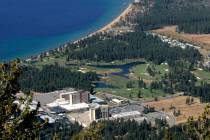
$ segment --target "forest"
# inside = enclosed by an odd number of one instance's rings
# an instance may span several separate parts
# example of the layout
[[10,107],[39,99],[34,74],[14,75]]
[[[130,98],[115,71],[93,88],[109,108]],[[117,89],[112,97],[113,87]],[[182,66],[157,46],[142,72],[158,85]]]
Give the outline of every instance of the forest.
[[[130,120],[116,119],[118,120],[114,120],[100,121],[96,123],[92,123],[88,128],[84,129],[79,133],[74,136],[73,135],[73,140],[88,140],[86,139],[93,140],[145,140],[184,140],[191,139],[196,140],[200,138],[204,139],[208,139],[210,136],[209,132],[201,132],[195,133],[199,127],[198,123],[193,123],[189,120],[187,124],[183,125],[179,125],[169,128],[167,125],[165,120],[157,120],[155,121],[156,123],[155,127],[146,121],[139,123],[134,120]],[[209,127],[209,124],[205,124],[204,127]]]
[[70,87],[78,89],[88,90],[88,91],[92,90],[92,82],[95,81],[99,80],[96,73],[92,72],[83,73],[75,71],[72,71],[71,68],[67,68],[61,67],[57,65],[45,65],[41,70],[37,68],[33,67],[24,67],[22,68],[22,72],[19,78],[19,83],[21,87],[21,90],[26,91],[30,90],[40,92],[50,92],[55,90],[59,90],[65,88]]
[[[101,121],[97,123],[95,122],[92,123],[89,128],[83,128],[77,123],[72,123],[67,120],[63,119],[60,119],[53,127],[49,124],[47,125],[41,130],[39,135],[41,139],[51,139],[55,138],[65,140],[84,140],[88,139],[91,140],[129,140],[152,140],[157,139],[159,140],[164,139],[168,137],[174,140],[184,140],[190,137],[186,134],[188,133],[183,133],[182,129],[184,129],[180,126],[176,126],[172,128],[168,129],[168,127],[165,120],[156,120],[156,127],[153,127],[151,124],[144,121],[140,124],[133,120],[126,120],[120,119],[109,121]],[[62,128],[62,132],[59,128],[63,127]]]
[[[189,120],[188,124],[182,125],[177,125],[170,128],[165,120],[155,120],[155,126],[145,120],[143,122],[139,123],[134,120],[126,120],[122,119],[112,120],[105,120],[97,122],[93,122],[88,128],[84,128],[76,122],[75,123],[69,122],[67,118],[59,119],[54,125],[48,124],[40,130],[39,135],[40,139],[51,139],[74,140],[179,140],[194,139],[198,139],[198,135],[195,134],[189,129],[193,128],[197,129],[197,123],[191,123]],[[209,133],[201,132],[207,134],[203,137],[208,139]]]
[[186,60],[192,63],[194,63],[201,60],[201,56],[199,52],[193,48],[189,48],[183,49],[176,47],[169,47],[169,44],[163,42],[157,37],[144,32],[149,30],[159,28],[168,25],[178,25],[177,31],[181,32],[196,33],[208,33],[210,28],[210,15],[207,13],[210,13],[210,5],[205,3],[204,4],[205,0],[195,1],[192,2],[188,0],[186,1],[180,0],[176,1],[170,0],[158,0],[154,1],[152,0],[147,2],[141,2],[141,4],[144,3],[144,7],[149,7],[143,14],[139,14],[133,22],[137,24],[135,28],[135,32],[130,32],[118,35],[102,34],[98,34],[80,41],[75,44],[69,44],[65,52],[68,56],[67,61],[74,60],[82,60],[103,61],[110,62],[114,60],[119,60],[140,58],[144,58],[148,61],[152,61],[156,64],[159,64],[165,61],[169,63],[175,60]]
[[75,122],[70,122],[68,118],[64,117],[59,119],[53,124],[48,124],[44,125],[44,127],[40,130],[39,134],[39,138],[42,140],[49,140],[56,139],[67,140],[71,140],[74,135],[80,132],[83,128],[79,123]]
[[147,30],[156,29],[164,26],[173,25],[178,25],[177,31],[181,32],[190,33],[202,34],[202,33],[206,34],[210,33],[210,17],[209,12],[210,14],[210,8],[209,1],[207,0],[198,0],[194,1],[190,0],[176,0],[178,1],[172,0],[152,0],[154,1],[149,1],[145,7],[149,7],[150,4],[150,9],[146,11],[143,16],[139,15],[136,19],[136,21],[139,25],[138,24],[137,29],[143,30]]
[[192,48],[188,48],[184,49],[177,47],[169,47],[168,43],[163,43],[159,38],[145,33],[141,31],[135,31],[137,32],[128,33],[121,35],[109,37],[110,36],[105,36],[104,39],[93,40],[93,41],[88,39],[84,40],[78,44],[79,48],[80,49],[76,49],[75,50],[74,45],[70,46],[68,51],[66,52],[68,55],[68,61],[71,60],[82,60],[103,61],[110,62],[114,60],[119,60],[139,58],[144,58],[148,61],[151,61],[156,64],[159,64],[165,61],[170,63],[171,61],[178,60],[186,60],[192,63],[198,63],[196,62],[202,60],[202,57],[200,53],[196,49]]

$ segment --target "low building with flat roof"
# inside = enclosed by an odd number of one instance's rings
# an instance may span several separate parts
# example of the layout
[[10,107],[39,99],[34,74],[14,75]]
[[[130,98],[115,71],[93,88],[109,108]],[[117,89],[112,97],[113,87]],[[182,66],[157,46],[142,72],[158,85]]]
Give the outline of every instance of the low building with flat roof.
[[122,104],[123,102],[123,100],[120,100],[115,98],[113,99],[112,100],[113,103]]
[[95,96],[90,94],[90,101],[91,103],[104,104],[105,102],[105,101]]
[[141,115],[142,114],[138,111],[131,111],[129,112],[124,112],[116,114],[112,114],[112,118],[119,119],[117,118],[121,118],[130,119],[135,118]]
[[72,104],[74,105],[68,104],[64,104],[60,105],[60,107],[65,109],[69,111],[75,111],[88,110],[89,109],[89,105],[86,103],[80,103],[76,104]]
[[57,99],[57,100],[51,103],[47,104],[47,107],[52,108],[59,107],[66,110],[68,112],[83,110],[87,110],[89,109],[89,105],[86,103],[71,104],[69,103],[70,102],[65,100],[65,99]]
[[110,110],[110,114],[119,114],[125,112],[139,111],[141,114],[144,110],[144,106],[140,104],[125,104],[127,105],[123,105],[111,108]]
[[142,116],[140,117],[133,118],[134,120],[140,124],[144,121],[147,121],[148,123],[148,119],[146,117]]

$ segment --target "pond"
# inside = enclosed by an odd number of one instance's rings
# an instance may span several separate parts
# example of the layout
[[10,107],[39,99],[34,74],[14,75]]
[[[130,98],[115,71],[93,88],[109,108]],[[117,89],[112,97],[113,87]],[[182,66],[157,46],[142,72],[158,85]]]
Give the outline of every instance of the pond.
[[[128,74],[130,73],[130,69],[135,66],[137,65],[144,64],[146,63],[141,61],[139,62],[133,62],[122,65],[90,65],[88,66],[98,67],[96,68],[111,69],[119,69],[122,71],[109,73],[105,76],[109,77],[110,76],[121,76],[127,78],[128,78]],[[96,83],[95,84],[96,88],[113,88],[113,86],[101,81]],[[99,76],[101,76],[100,74]]]

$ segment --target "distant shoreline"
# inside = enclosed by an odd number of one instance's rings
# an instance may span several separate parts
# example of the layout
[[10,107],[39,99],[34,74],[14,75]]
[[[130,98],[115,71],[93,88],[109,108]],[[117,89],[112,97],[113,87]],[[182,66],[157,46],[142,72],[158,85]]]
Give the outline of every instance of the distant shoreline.
[[128,6],[122,13],[109,23],[98,30],[87,35],[79,39],[72,42],[74,44],[89,37],[90,37],[99,33],[104,33],[111,29],[123,18],[124,18],[132,11],[133,7],[133,3],[129,4]]
[[116,25],[114,24],[117,24],[121,19],[126,17],[132,10],[133,8],[132,9],[133,4],[131,4],[133,3],[129,4],[129,6],[117,17],[111,22],[103,27],[97,31],[89,35],[93,35],[101,32],[105,32],[110,29],[114,26]]
[[[95,3],[91,4],[93,9],[90,11],[98,12],[98,17],[93,20],[90,14],[91,19],[90,23],[87,15],[86,17],[88,20],[84,19],[85,22],[78,22],[78,26],[71,26],[71,20],[69,26],[68,19],[66,24],[71,28],[64,28],[65,32],[56,34],[56,30],[60,30],[57,27],[55,30],[55,34],[51,35],[51,34],[44,36],[35,35],[33,36],[23,36],[9,40],[5,40],[4,42],[0,41],[0,46],[2,46],[0,50],[1,52],[0,62],[5,63],[13,60],[19,58],[24,61],[28,59],[35,60],[37,57],[42,56],[44,57],[47,53],[55,52],[57,51],[58,53],[68,46],[68,44],[72,44],[77,41],[91,36],[98,33],[103,30],[114,21],[126,11],[130,4],[134,3],[134,0],[100,0],[103,2]],[[98,5],[100,9],[100,5],[105,9],[99,11],[94,7]],[[102,5],[104,1],[107,1],[105,6]],[[87,14],[92,12],[86,11]],[[81,13],[84,11],[80,9]],[[68,11],[74,11],[73,9]],[[80,15],[85,15],[84,13]],[[67,18],[66,16],[62,18]],[[118,29],[121,29],[116,26]],[[81,18],[78,14],[79,18]],[[87,21],[87,25],[86,23],[85,21]],[[112,29],[109,31],[113,31]],[[77,19],[77,17],[74,18]],[[71,19],[71,14],[70,17]]]
[[91,33],[89,33],[89,34],[74,41],[71,41],[64,43],[61,45],[53,49],[46,51],[42,52],[38,55],[31,56],[27,57],[24,59],[22,60],[30,61],[36,59],[42,54],[47,54],[51,51],[53,51],[66,48],[69,43],[72,44],[78,43],[78,42],[90,37],[99,33],[103,33],[107,32],[112,29],[115,25],[129,14],[132,12],[133,8],[133,3],[134,2],[130,3],[126,9],[118,16],[113,20],[101,28]]

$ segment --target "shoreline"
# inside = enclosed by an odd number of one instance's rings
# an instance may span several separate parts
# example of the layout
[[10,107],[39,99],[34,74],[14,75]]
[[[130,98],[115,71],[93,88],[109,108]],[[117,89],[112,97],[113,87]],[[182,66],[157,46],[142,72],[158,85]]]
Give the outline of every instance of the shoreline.
[[129,4],[128,6],[121,14],[108,24],[103,27],[97,31],[90,34],[90,35],[94,35],[98,33],[105,32],[108,30],[109,30],[115,26],[120,20],[121,22],[121,19],[125,18],[131,11],[132,13],[133,7],[133,3]]
[[21,60],[28,62],[33,61],[35,61],[33,60],[38,61],[41,55],[44,55],[44,57],[48,57],[51,55],[49,55],[51,51],[55,51],[58,52],[66,48],[67,48],[68,43],[69,44],[74,44],[78,43],[78,42],[93,36],[100,33],[106,33],[115,28],[116,24],[120,22],[122,20],[132,12],[134,8],[134,2],[131,2],[127,7],[126,9],[122,11],[122,13],[115,18],[110,22],[101,28],[80,38],[73,41],[69,41],[65,42],[59,46],[53,49],[51,49],[47,51],[42,52],[37,55],[33,55],[29,56],[24,59]]
[[130,15],[130,11],[131,13],[133,9],[133,3],[134,2],[130,3],[126,9],[118,16],[109,23],[104,26],[101,28],[81,38],[74,41],[65,43],[63,44],[65,48],[65,46],[66,44],[71,43],[75,44],[78,43],[78,42],[83,40],[89,37],[91,37],[97,34],[102,33],[108,32],[108,30],[111,30],[120,20],[121,22],[121,19],[125,18],[129,13]]

